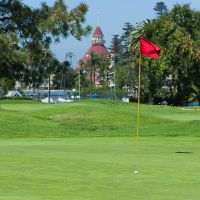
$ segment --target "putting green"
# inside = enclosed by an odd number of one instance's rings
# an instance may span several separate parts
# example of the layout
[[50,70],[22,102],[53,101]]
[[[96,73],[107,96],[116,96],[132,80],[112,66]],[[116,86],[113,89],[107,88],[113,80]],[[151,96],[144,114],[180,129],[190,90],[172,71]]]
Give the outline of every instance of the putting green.
[[[129,199],[146,200],[195,200],[199,199],[200,193],[199,187],[200,183],[200,169],[199,165],[200,161],[200,148],[199,146],[200,138],[190,137],[149,137],[141,138],[140,149],[139,153],[135,153],[135,138],[131,137],[112,137],[106,138],[101,137],[97,138],[86,138],[44,139],[0,139],[0,200],[21,200],[25,199],[34,200],[109,200],[125,200]],[[138,174],[133,173],[137,170]]]

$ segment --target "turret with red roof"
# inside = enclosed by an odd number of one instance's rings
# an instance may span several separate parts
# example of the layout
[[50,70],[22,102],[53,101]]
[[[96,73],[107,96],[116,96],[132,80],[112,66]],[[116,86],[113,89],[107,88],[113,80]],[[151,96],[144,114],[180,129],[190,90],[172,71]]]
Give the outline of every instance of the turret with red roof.
[[97,54],[101,54],[107,56],[109,56],[109,52],[105,46],[104,47],[105,42],[103,33],[100,27],[98,26],[97,26],[93,34],[92,43],[91,47],[89,49],[86,53],[83,58],[85,61],[89,60],[89,56],[90,52],[93,52]]

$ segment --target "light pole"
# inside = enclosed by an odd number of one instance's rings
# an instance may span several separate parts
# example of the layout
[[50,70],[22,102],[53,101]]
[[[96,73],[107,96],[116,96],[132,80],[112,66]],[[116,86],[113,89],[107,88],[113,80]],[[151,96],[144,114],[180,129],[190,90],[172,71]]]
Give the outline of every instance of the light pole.
[[90,63],[89,61],[90,67],[90,99],[92,99],[92,52],[90,55],[86,55],[86,57],[89,59]]
[[64,62],[63,69],[63,98],[65,98],[65,93],[66,79],[66,73],[65,75],[66,71],[66,67]]
[[90,57],[90,99],[92,99],[92,62]]
[[114,66],[114,100],[116,100],[116,72],[115,63]]
[[81,99],[80,94],[81,96],[81,90],[80,92],[81,84],[81,67],[79,70],[79,101]]
[[[69,56],[70,67],[72,68],[72,57],[74,57],[75,56],[73,52],[70,52],[66,53],[66,61]],[[70,84],[68,86],[71,84],[67,83]],[[69,89],[69,88],[68,87],[68,89]],[[65,93],[65,92],[64,91],[64,93]],[[68,96],[68,95],[67,94],[67,96]]]
[[113,94],[112,97],[115,101],[116,97],[116,74],[115,59],[115,54],[114,56],[114,60],[111,61],[110,69],[111,68],[113,68],[113,72],[109,73],[114,75],[112,75],[113,81],[113,83],[111,87],[111,93]]
[[69,52],[67,53],[66,54],[66,58],[69,57],[70,59],[70,65],[72,68],[72,57],[74,57],[75,56],[73,52]]
[[50,101],[51,91],[51,87],[50,89],[51,85],[51,80],[50,75],[49,73],[48,82],[48,103],[52,102]]

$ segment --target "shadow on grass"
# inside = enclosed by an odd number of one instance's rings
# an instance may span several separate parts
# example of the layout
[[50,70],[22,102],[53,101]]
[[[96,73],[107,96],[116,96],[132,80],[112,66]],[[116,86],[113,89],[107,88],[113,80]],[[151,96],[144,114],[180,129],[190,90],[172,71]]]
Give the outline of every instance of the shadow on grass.
[[193,152],[182,151],[178,151],[174,153],[183,154],[192,154]]

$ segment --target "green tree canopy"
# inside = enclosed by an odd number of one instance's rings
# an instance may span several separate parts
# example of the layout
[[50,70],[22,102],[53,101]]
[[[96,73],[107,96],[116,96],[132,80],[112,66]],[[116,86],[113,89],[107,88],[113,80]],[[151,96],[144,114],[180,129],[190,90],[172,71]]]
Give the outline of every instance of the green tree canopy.
[[[5,50],[1,55],[3,59],[0,60],[1,72],[0,76],[2,77],[13,76],[13,78],[18,79],[18,75],[22,75],[19,77],[30,81],[26,77],[35,75],[34,71],[41,71],[41,63],[44,63],[45,58],[44,55],[49,50],[50,44],[54,41],[59,42],[61,37],[67,38],[70,34],[79,40],[91,31],[91,26],[82,27],[85,21],[85,15],[88,11],[88,7],[85,3],[81,3],[70,11],[64,1],[65,0],[56,0],[52,6],[48,6],[44,1],[40,8],[32,8],[19,0],[2,0],[0,3],[0,40],[2,41],[0,47],[0,48]],[[6,56],[3,56],[5,52]]]
[[[143,66],[146,78],[144,79],[143,84],[148,87],[148,95],[154,99],[154,102],[158,97],[166,99],[173,104],[178,105],[184,105],[190,96],[195,93],[198,98],[199,94],[199,74],[199,44],[199,34],[200,12],[192,10],[188,4],[180,5],[176,4],[172,10],[156,19],[150,21],[143,26],[143,37],[161,47],[161,52],[159,60],[153,60],[149,58],[143,58]],[[164,86],[169,89],[163,94],[163,90]]]
[[157,2],[154,8],[152,9],[157,12],[155,13],[159,16],[161,16],[163,14],[167,13],[168,10],[167,7],[164,2],[160,1],[162,2]]

